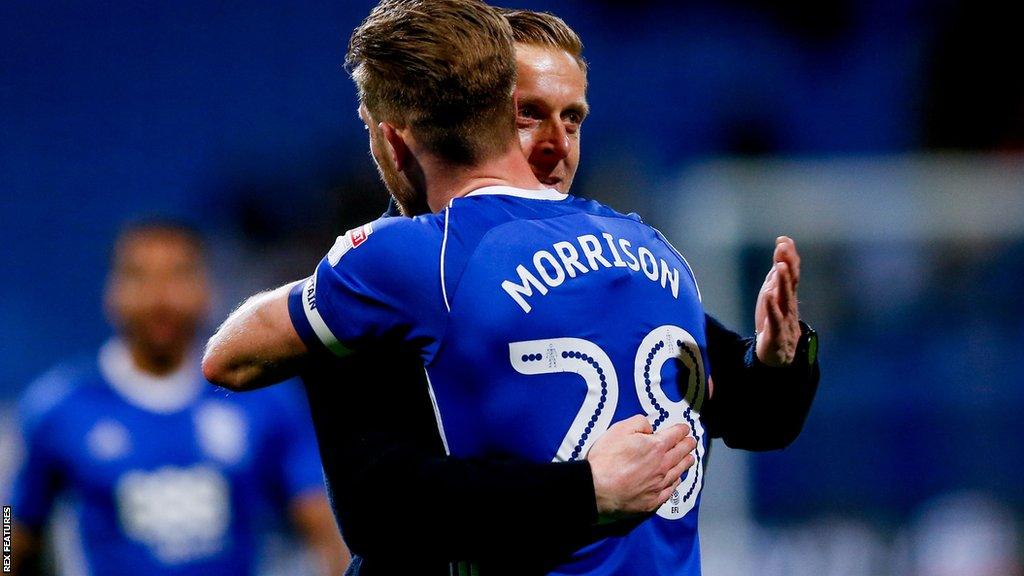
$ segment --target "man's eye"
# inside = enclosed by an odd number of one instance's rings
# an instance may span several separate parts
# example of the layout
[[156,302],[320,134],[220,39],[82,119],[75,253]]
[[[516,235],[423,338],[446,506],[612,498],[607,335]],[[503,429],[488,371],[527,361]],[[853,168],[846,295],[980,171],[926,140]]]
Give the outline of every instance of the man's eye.
[[521,130],[528,129],[532,130],[541,124],[541,120],[531,117],[527,116],[521,115],[517,115],[516,124],[517,128]]
[[540,115],[537,109],[531,106],[521,106],[518,111],[518,116],[524,119],[535,120],[540,118]]
[[519,116],[516,120],[516,125],[517,129],[522,130],[532,130],[540,125],[540,121],[535,119]]
[[583,122],[583,115],[577,112],[568,112],[565,117],[566,121],[570,122],[570,123],[578,125]]

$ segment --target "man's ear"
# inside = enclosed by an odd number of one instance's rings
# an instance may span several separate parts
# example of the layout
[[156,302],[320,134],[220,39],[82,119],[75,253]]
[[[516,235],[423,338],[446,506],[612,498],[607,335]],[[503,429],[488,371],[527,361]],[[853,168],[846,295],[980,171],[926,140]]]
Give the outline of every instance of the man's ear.
[[399,172],[403,171],[408,165],[411,156],[411,152],[402,134],[393,126],[386,122],[381,122],[378,126],[391,151],[396,167]]

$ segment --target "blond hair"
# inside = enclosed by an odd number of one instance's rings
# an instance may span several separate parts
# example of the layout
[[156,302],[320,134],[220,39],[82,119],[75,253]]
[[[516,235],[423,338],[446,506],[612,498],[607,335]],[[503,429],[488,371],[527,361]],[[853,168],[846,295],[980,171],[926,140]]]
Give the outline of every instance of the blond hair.
[[508,9],[503,8],[499,10],[511,26],[515,42],[529,45],[555,48],[565,51],[574,58],[585,76],[589,67],[582,55],[583,45],[580,38],[572,28],[567,25],[565,21],[551,13],[526,10]]

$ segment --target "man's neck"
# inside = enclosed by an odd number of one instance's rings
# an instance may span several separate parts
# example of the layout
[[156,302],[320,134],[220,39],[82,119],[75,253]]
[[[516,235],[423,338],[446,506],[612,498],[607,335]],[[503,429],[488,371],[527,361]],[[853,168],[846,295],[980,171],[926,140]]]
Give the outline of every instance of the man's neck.
[[174,413],[188,406],[202,391],[202,379],[198,367],[198,359],[194,357],[195,363],[193,369],[189,369],[189,355],[176,362],[175,368],[165,372],[164,369],[172,364],[171,362],[159,362],[160,370],[154,370],[155,365],[151,362],[139,363],[139,351],[134,349],[124,340],[113,339],[109,341],[100,349],[98,361],[100,370],[106,380],[114,390],[130,403],[151,412],[166,414]]
[[166,354],[156,354],[144,349],[140,346],[127,342],[127,348],[133,364],[138,370],[148,375],[156,377],[163,377],[176,371],[181,367],[187,354],[185,349],[179,350]]
[[533,190],[539,190],[545,188],[536,178],[518,146],[514,146],[501,155],[469,167],[453,167],[439,164],[424,166],[427,185],[427,201],[432,212],[438,212],[450,203],[452,199],[464,196],[475,190],[489,186],[505,186]]

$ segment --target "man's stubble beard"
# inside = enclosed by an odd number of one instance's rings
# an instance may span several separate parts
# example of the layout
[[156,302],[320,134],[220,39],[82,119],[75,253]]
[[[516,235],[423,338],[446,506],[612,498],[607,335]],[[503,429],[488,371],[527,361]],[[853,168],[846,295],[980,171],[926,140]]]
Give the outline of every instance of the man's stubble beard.
[[389,192],[395,200],[404,216],[414,216],[429,213],[430,209],[425,196],[417,192],[406,179],[402,177],[391,161],[389,157],[379,144],[383,138],[371,139],[374,160],[381,178]]

